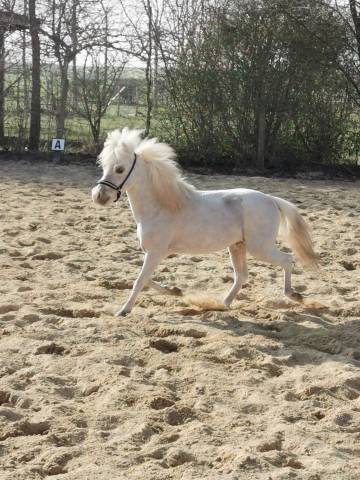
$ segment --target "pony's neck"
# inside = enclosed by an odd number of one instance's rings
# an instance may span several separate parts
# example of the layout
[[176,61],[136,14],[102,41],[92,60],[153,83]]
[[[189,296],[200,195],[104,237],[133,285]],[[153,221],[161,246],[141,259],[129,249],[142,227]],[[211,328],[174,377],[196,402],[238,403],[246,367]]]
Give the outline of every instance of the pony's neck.
[[[182,180],[176,167],[173,163],[166,164],[164,160],[154,160],[159,163],[152,165],[145,165],[140,157],[135,169],[136,174],[126,190],[134,217],[137,224],[156,215],[162,210],[175,212],[183,208],[188,201],[190,197],[196,194],[196,189]],[[148,168],[152,168],[151,172]]]
[[147,172],[142,169],[137,176],[136,180],[126,192],[128,197],[133,215],[137,224],[141,223],[145,218],[149,218],[160,208],[153,192],[151,185],[147,176]]

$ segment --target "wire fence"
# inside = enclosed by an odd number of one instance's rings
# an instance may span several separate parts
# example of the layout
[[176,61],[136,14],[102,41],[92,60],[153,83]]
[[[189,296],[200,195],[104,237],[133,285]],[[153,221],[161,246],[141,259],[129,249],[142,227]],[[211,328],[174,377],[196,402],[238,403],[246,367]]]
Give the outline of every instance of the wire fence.
[[[6,69],[6,76],[4,110],[4,136],[0,140],[0,151],[26,151],[28,147],[31,109],[30,87],[31,77],[30,67],[24,68],[15,67]],[[144,126],[144,118],[146,107],[141,101],[143,93],[143,85],[140,79],[120,79],[117,87],[118,93],[109,104],[106,112],[101,119],[101,129],[100,138],[105,137],[107,131],[125,126],[140,127]],[[44,66],[42,74],[41,91],[41,131],[39,147],[40,151],[48,151],[51,147],[51,140],[56,137],[57,100],[59,96],[58,70],[51,66]],[[71,84],[67,101],[65,128],[66,151],[73,153],[81,152],[88,153],[95,153],[97,146],[94,140],[89,120],[78,114],[78,102],[82,100],[75,97]]]

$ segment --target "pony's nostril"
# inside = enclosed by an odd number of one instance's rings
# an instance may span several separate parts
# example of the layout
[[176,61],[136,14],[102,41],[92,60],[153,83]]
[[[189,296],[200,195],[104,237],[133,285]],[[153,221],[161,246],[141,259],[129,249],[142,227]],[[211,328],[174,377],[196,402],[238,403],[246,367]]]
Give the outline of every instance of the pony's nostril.
[[94,188],[92,192],[92,198],[94,202],[100,204],[100,205],[104,205],[108,202],[110,198],[108,194],[105,189],[102,188],[102,186],[98,186]]
[[97,198],[97,202],[102,205],[106,204],[108,202],[109,198],[109,196],[105,194],[99,194]]

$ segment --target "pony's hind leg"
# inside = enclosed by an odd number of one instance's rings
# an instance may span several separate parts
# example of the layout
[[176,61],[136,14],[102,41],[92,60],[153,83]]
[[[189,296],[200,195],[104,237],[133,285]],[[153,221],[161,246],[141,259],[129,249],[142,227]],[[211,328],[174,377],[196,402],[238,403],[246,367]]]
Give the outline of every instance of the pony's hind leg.
[[302,302],[303,298],[301,294],[293,290],[291,283],[291,279],[293,260],[293,255],[283,252],[279,250],[274,246],[272,250],[268,251],[264,251],[250,252],[259,260],[273,264],[273,265],[282,267],[284,271],[284,294],[293,300],[298,302]]
[[291,254],[278,250],[276,243],[281,218],[279,209],[269,197],[262,206],[261,210],[255,216],[255,210],[250,213],[246,219],[244,228],[245,232],[245,238],[247,251],[257,259],[282,268],[284,272],[284,294],[295,301],[301,302],[302,296],[293,290],[291,284],[291,278],[293,262],[293,257]]
[[228,294],[224,300],[225,307],[229,307],[231,303],[241,288],[244,283],[246,283],[247,277],[246,252],[245,246],[243,242],[239,242],[229,247],[229,251],[233,267],[234,273],[234,281],[233,285]]

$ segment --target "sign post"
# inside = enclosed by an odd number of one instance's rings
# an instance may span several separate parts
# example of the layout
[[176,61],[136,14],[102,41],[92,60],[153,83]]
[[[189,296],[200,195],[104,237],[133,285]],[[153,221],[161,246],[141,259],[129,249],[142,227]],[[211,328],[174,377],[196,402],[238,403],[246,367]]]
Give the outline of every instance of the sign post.
[[64,151],[65,147],[65,139],[52,138],[52,151],[54,152],[53,157],[54,160],[58,161],[61,159],[63,151]]

